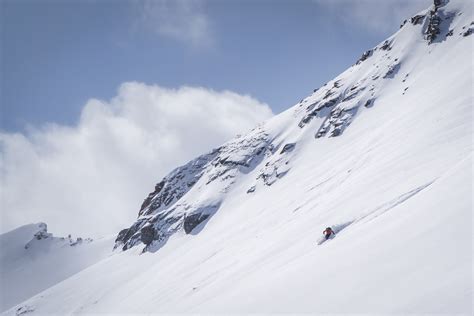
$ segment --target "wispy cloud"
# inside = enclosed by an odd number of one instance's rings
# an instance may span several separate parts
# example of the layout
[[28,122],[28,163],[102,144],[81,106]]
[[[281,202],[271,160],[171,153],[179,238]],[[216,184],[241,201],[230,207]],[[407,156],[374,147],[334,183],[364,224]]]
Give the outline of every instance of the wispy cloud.
[[408,18],[420,11],[427,8],[432,4],[433,0],[386,0],[382,1],[378,0],[315,0],[313,1],[324,10],[328,10],[330,14],[347,25],[361,27],[371,32],[381,34],[387,33],[396,30],[403,20]]
[[161,178],[174,168],[224,142],[237,134],[253,127],[259,122],[272,116],[271,108],[250,97],[227,91],[218,92],[202,88],[186,87],[171,89],[131,82],[121,86],[116,97],[107,102],[95,99],[88,101],[76,126],[47,125],[27,134],[13,133],[0,133],[0,156],[1,232],[28,223],[42,221],[47,222],[53,232],[62,235],[70,233],[99,235],[115,233],[136,218],[139,206],[146,195]]
[[160,35],[180,41],[191,45],[194,47],[208,47],[214,45],[214,39],[210,20],[208,16],[205,12],[205,3],[200,0],[146,0],[136,3],[140,6],[139,11],[139,18],[142,25]]

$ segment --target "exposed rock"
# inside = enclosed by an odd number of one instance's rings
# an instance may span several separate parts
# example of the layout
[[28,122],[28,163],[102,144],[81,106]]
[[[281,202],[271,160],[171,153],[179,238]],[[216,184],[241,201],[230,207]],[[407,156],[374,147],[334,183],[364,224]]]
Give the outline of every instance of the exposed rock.
[[324,136],[329,133],[330,137],[340,136],[343,132],[350,124],[353,118],[358,110],[359,103],[357,103],[351,108],[345,108],[340,105],[336,106],[332,109],[330,114],[323,123],[315,135],[315,138],[320,138]]
[[431,10],[429,14],[429,21],[427,29],[425,33],[425,37],[429,44],[430,44],[435,40],[437,36],[440,32],[440,27],[441,19],[437,14],[436,8],[435,10]]
[[46,239],[52,237],[52,234],[47,232],[47,226],[45,223],[41,223],[40,226],[41,227],[39,231],[33,235],[36,240],[38,240]]
[[[249,172],[259,164],[262,159],[274,153],[274,149],[266,133],[261,128],[257,128],[244,137],[238,137],[207,154],[201,156],[174,170],[155,186],[155,190],[149,194],[139,211],[138,219],[132,226],[119,232],[114,249],[120,246],[124,250],[139,244],[152,245],[152,249],[145,247],[149,251],[153,251],[165,244],[169,237],[176,232],[183,229],[188,234],[196,225],[209,218],[218,210],[220,204],[217,199],[210,202],[205,200],[191,204],[186,201],[185,197],[188,192],[198,186],[200,190],[216,190],[220,193],[226,193],[233,184],[238,174]],[[153,244],[153,240],[159,242]]]
[[221,153],[219,147],[208,154],[203,155],[183,166],[174,170],[160,182],[155,187],[154,192],[150,193],[142,205],[139,212],[139,216],[144,215],[148,215],[165,208],[170,207],[190,190],[201,177],[203,173],[204,166]]
[[425,16],[426,15],[417,15],[413,16],[410,20],[410,22],[414,25],[420,24],[422,23]]
[[75,246],[83,244],[85,242],[89,243],[94,241],[90,238],[83,239],[82,237],[78,237],[74,240],[70,234],[66,237],[54,237],[52,233],[48,233],[47,224],[41,222],[38,226],[38,231],[33,234],[32,238],[23,248],[28,249],[40,244],[45,243],[49,244],[53,243],[62,246]]
[[352,91],[351,93],[345,97],[343,98],[341,102],[345,102],[353,99],[358,95],[358,93],[366,89],[364,88],[366,87],[363,87],[357,90],[353,91],[351,90],[353,89],[349,90]]
[[368,50],[362,54],[362,55],[356,63],[356,64],[360,64],[361,63],[367,59],[373,54],[373,50],[369,49],[371,50]]
[[142,212],[145,208],[149,206],[154,196],[155,196],[159,193],[160,193],[163,188],[165,184],[164,180],[155,185],[155,190],[149,194],[147,198],[145,199],[140,208],[140,212]]
[[142,227],[140,231],[140,238],[142,242],[146,245],[152,244],[153,240],[157,239],[156,236],[157,235],[155,230],[153,226],[152,225],[149,225]]
[[364,105],[364,107],[369,108],[373,106],[374,100],[372,99],[368,99]]
[[301,120],[298,125],[301,129],[302,128],[307,124],[315,117],[319,115],[322,110],[326,108],[330,108],[336,104],[338,104],[337,103],[339,99],[338,97],[335,98],[330,100],[319,104],[316,108],[304,116]]
[[383,77],[384,79],[389,78],[394,78],[394,77],[398,72],[401,66],[401,63],[397,63],[390,65],[388,70],[384,76]]
[[296,143],[288,143],[287,145],[286,143],[280,153],[281,154],[286,153],[284,152],[289,152],[293,151],[296,145]]
[[382,50],[390,51],[391,49],[391,47],[392,41],[387,40],[385,41],[384,42],[381,47]]
[[251,193],[255,192],[256,188],[255,184],[254,186],[250,187],[247,191],[247,193]]
[[184,222],[184,230],[186,234],[187,234],[191,233],[193,229],[206,220],[209,216],[210,215],[206,214],[196,213],[198,214],[193,214],[185,217]]
[[442,19],[441,14],[440,14],[438,9],[443,6],[447,3],[447,1],[441,0],[434,0],[434,8],[429,12],[428,17],[429,17],[428,26],[425,32],[425,37],[429,44],[433,43],[433,42],[437,37],[440,33],[440,25],[442,21]]
[[463,37],[466,37],[474,33],[474,22],[471,22],[470,25],[465,32],[462,33]]
[[15,310],[15,315],[19,316],[34,312],[35,310],[36,309],[32,306],[26,305],[22,305],[24,306],[21,306]]

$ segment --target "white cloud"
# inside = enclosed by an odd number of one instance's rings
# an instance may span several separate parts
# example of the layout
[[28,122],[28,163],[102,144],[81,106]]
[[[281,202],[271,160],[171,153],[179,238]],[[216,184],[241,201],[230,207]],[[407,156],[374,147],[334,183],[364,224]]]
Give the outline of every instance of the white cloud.
[[190,44],[196,47],[209,47],[214,43],[209,17],[205,14],[203,1],[197,0],[146,0],[138,3],[140,6],[140,18],[144,25],[161,35]]
[[344,23],[349,26],[359,26],[364,28],[368,31],[380,34],[384,34],[395,31],[402,22],[420,11],[428,8],[434,2],[431,0],[385,0],[383,1],[377,0],[314,0],[319,6],[327,10]]
[[249,129],[272,115],[269,107],[250,97],[227,91],[218,92],[202,88],[187,87],[171,89],[130,82],[119,87],[118,95],[108,102],[92,99],[84,107],[78,124],[73,127],[50,125],[31,131],[26,135],[22,134],[0,133],[0,150],[3,156],[0,162],[2,203],[1,208],[1,228],[2,232],[30,222],[46,221],[54,233],[65,234],[100,235],[114,233],[128,225],[136,218],[140,204],[156,183],[172,169],[224,142],[239,133]]

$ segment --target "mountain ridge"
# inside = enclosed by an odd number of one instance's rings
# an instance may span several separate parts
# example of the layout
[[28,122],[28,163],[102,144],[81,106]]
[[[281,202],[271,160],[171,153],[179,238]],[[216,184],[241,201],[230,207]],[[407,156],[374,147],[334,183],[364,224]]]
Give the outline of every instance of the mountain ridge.
[[[213,170],[218,166],[223,169],[213,175],[206,185],[230,171],[247,173],[249,166],[247,160],[258,159],[265,160],[265,165],[256,179],[256,183],[247,189],[247,193],[254,193],[259,180],[269,186],[289,172],[288,164],[296,142],[274,143],[278,136],[272,137],[266,132],[264,123],[244,136],[240,136],[174,170],[155,186],[155,191],[150,193],[141,206],[138,219],[132,226],[121,231],[117,237],[115,248],[121,247],[125,250],[142,242],[148,245],[165,241],[172,234],[183,227],[188,234],[201,223],[210,219],[219,208],[220,202],[215,200],[209,205],[199,206],[205,210],[200,211],[198,206],[189,212],[183,211],[173,214],[173,207],[197,183],[208,167]],[[362,54],[355,64],[334,79],[317,89],[310,95],[288,110],[293,112],[299,127],[303,130],[315,118],[324,119],[314,134],[315,138],[340,136],[362,109],[369,109],[375,105],[378,95],[388,80],[394,79],[398,74],[403,63],[403,51],[397,45],[397,35],[409,28],[408,32],[420,32],[427,46],[445,41],[453,35],[454,29],[450,29],[451,22],[459,12],[442,10],[450,1],[436,0],[431,7],[416,14],[402,23],[400,31]],[[235,153],[242,145],[242,152],[248,149],[238,142],[253,142],[251,146],[258,148],[253,154],[245,153],[242,159],[230,159],[226,147],[232,147]],[[369,68],[370,73],[364,73],[356,80],[349,82],[343,80],[345,74],[363,72],[362,67]],[[470,35],[469,30],[474,29],[474,21],[469,26],[463,25],[461,31],[456,35],[465,37]],[[194,180],[185,183],[179,181],[179,177],[190,177]],[[260,139],[254,139],[256,130],[265,135]],[[403,82],[409,80],[410,71],[405,71]],[[401,94],[405,95],[409,89],[408,84]],[[192,165],[191,176],[185,173]],[[156,214],[150,219],[146,219],[145,215]],[[390,51],[395,47],[398,52],[394,54]],[[167,224],[174,225],[168,232]],[[189,210],[192,206],[186,205],[184,209]],[[226,175],[233,178],[238,175]],[[170,190],[172,195],[167,199]],[[227,189],[233,184],[229,183]],[[143,235],[141,229],[145,230]]]

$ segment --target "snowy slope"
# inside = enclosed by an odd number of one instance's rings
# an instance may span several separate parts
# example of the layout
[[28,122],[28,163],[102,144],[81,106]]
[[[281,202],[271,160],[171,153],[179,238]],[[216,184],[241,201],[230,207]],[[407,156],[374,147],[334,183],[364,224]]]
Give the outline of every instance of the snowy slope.
[[113,244],[113,239],[107,238],[96,240],[66,237],[55,237],[47,231],[47,225],[43,223],[22,226],[9,232],[0,235],[0,279],[2,284],[0,296],[0,311],[3,311],[48,288],[91,265],[110,255],[110,250]]
[[[472,314],[472,148],[473,70],[472,58],[474,21],[472,1],[436,1],[432,7],[408,19],[397,33],[367,52],[349,69],[288,110],[256,128],[247,135],[241,136],[175,170],[161,181],[143,203],[137,221],[118,234],[113,255],[13,308],[4,314],[27,311],[34,313],[151,313],[172,312],[195,313],[271,313],[282,312],[305,313],[417,313]],[[335,238],[317,246],[323,228],[331,225],[337,234]]]

